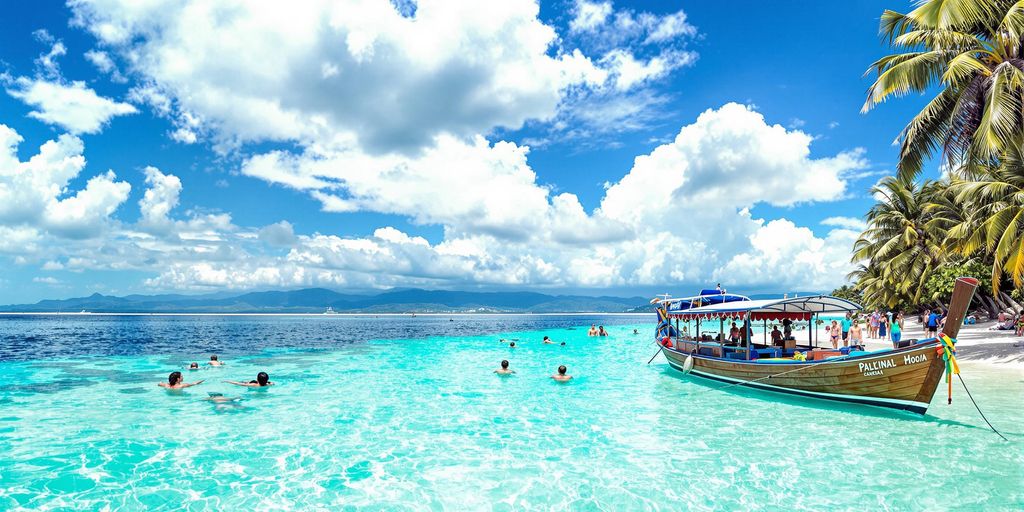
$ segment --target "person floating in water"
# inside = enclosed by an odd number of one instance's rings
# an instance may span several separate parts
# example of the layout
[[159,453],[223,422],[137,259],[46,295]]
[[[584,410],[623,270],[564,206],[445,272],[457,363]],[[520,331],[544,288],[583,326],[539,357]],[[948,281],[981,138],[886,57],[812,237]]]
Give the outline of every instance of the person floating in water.
[[596,327],[596,324],[592,324],[588,332],[588,336],[594,337],[593,336],[598,336],[598,331]]
[[223,381],[227,383],[240,386],[260,388],[274,385],[274,383],[269,380],[269,375],[265,372],[259,372],[256,378],[256,380],[252,380],[248,382],[228,381]]
[[558,373],[556,375],[552,375],[551,378],[557,381],[561,382],[565,382],[571,380],[572,376],[566,374],[567,370],[566,365],[560,365],[557,370]]
[[516,343],[514,341],[509,343],[509,348],[514,348],[516,347]]
[[204,382],[204,379],[193,383],[185,383],[181,372],[176,371],[169,374],[167,383],[159,383],[158,386],[168,389],[182,389],[198,385]]
[[495,370],[494,369],[494,373],[501,375],[510,375],[516,372],[513,370],[509,369],[509,360],[502,360],[500,364],[500,368]]
[[196,362],[192,362],[189,366],[188,370],[199,370],[200,368],[199,364]]
[[603,326],[599,326],[598,336],[603,336],[601,337],[608,336],[607,330],[606,332]]
[[225,363],[221,362],[216,354],[214,354],[210,356],[210,361],[207,363],[211,366],[223,366],[224,364]]
[[555,344],[555,342],[551,340],[548,336],[544,336],[543,339],[543,343],[546,344]]
[[633,332],[634,336],[635,335],[639,334],[638,329],[634,329]]

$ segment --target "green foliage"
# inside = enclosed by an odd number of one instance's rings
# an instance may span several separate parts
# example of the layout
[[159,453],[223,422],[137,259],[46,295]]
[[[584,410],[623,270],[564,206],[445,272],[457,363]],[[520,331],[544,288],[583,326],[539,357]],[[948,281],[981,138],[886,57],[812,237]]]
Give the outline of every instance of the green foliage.
[[[1024,0],[922,0],[907,14],[887,10],[881,15],[880,34],[894,52],[877,60],[868,71],[877,75],[863,108],[865,112],[885,100],[915,92],[937,94],[904,128],[898,137],[900,151],[897,176],[882,181],[872,192],[881,198],[868,214],[868,227],[855,244],[853,260],[861,266],[849,275],[869,306],[893,307],[947,296],[958,271],[983,279],[983,293],[996,294],[1007,281],[1012,283],[1017,297],[1024,286]],[[923,165],[938,152],[949,170],[941,181],[915,182]],[[970,265],[949,262],[975,261]]]
[[863,305],[864,301],[863,294],[853,286],[847,285],[843,285],[843,286],[832,291],[831,295],[840,298],[848,300],[855,303]]
[[948,264],[941,267],[926,280],[926,293],[930,298],[944,303],[948,301],[951,296],[956,278],[961,277],[973,277],[980,281],[978,293],[992,294],[992,290],[988,279],[991,273],[991,267],[979,262]]

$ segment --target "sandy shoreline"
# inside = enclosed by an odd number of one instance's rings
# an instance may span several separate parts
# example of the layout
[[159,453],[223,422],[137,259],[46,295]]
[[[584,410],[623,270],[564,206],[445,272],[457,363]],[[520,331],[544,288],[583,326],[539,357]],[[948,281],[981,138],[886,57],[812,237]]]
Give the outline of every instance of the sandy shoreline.
[[[1001,367],[1013,367],[1024,371],[1024,337],[1014,335],[1013,331],[1002,331],[988,330],[997,323],[990,321],[972,325],[964,325],[957,337],[957,359],[963,362],[976,362],[997,365]],[[908,319],[902,334],[903,339],[925,338],[923,326],[914,321]],[[887,340],[866,340],[866,349],[873,350],[892,348],[892,344]],[[819,345],[829,345],[829,337],[823,329],[819,329]]]

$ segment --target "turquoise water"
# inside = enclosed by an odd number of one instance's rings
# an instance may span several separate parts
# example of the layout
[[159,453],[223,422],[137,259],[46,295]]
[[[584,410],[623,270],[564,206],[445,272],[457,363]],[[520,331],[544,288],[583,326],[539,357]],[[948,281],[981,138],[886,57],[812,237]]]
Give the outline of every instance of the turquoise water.
[[[928,417],[920,418],[908,414],[738,390],[679,376],[659,358],[650,366],[652,322],[609,326],[609,338],[588,338],[579,319],[524,324],[529,329],[474,336],[450,334],[457,326],[446,327],[449,336],[356,342],[333,346],[295,339],[291,348],[264,340],[249,350],[239,341],[223,354],[228,366],[186,373],[186,380],[207,379],[203,385],[172,393],[155,386],[172,370],[207,355],[177,353],[169,343],[132,351],[31,359],[9,346],[0,370],[5,385],[0,392],[0,509],[140,509],[239,510],[271,509],[476,510],[881,509],[1019,510],[1024,504],[1024,378],[1019,371],[964,362],[963,375],[992,422],[1011,440],[1006,443],[988,430],[957,383],[953,405],[946,406],[944,390],[938,394]],[[278,385],[266,390],[250,390],[221,383],[224,379],[249,380],[264,369]],[[566,364],[574,380],[563,385],[548,378],[559,364]],[[210,391],[241,399],[230,406],[204,400]],[[271,327],[254,318],[238,328],[249,334]],[[503,358],[518,374],[505,378],[492,373]],[[514,350],[497,341],[499,337],[521,339]],[[541,345],[544,334],[568,345]],[[148,329],[189,330],[157,323]],[[215,328],[206,343],[217,346]],[[331,329],[355,329],[338,322]],[[93,327],[70,326],[72,333]]]

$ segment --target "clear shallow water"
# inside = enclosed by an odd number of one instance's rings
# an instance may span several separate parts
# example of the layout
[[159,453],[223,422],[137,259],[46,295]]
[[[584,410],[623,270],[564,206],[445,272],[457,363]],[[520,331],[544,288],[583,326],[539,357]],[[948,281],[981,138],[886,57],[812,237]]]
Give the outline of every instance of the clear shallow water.
[[[528,510],[823,509],[827,508],[1012,510],[1024,506],[1024,376],[1018,371],[964,362],[963,375],[991,420],[1012,440],[1007,444],[988,431],[958,384],[950,407],[940,391],[928,417],[737,390],[727,391],[675,373],[660,359],[649,367],[651,319],[558,317],[416,318],[154,318],[93,317],[0,320],[0,454],[0,509],[294,509]],[[208,379],[203,385],[172,394],[155,386],[169,373],[216,350],[229,366],[186,373],[187,380]],[[249,380],[264,369],[278,385],[260,392],[222,384],[225,379]],[[547,379],[558,364],[567,364],[575,381],[563,385]],[[205,400],[210,391],[242,399],[237,406],[221,406]],[[490,373],[506,357],[519,374],[503,378]],[[612,337],[586,338],[590,322],[604,323]],[[497,342],[498,337],[521,338],[515,350]],[[539,344],[544,334],[567,346]]]

